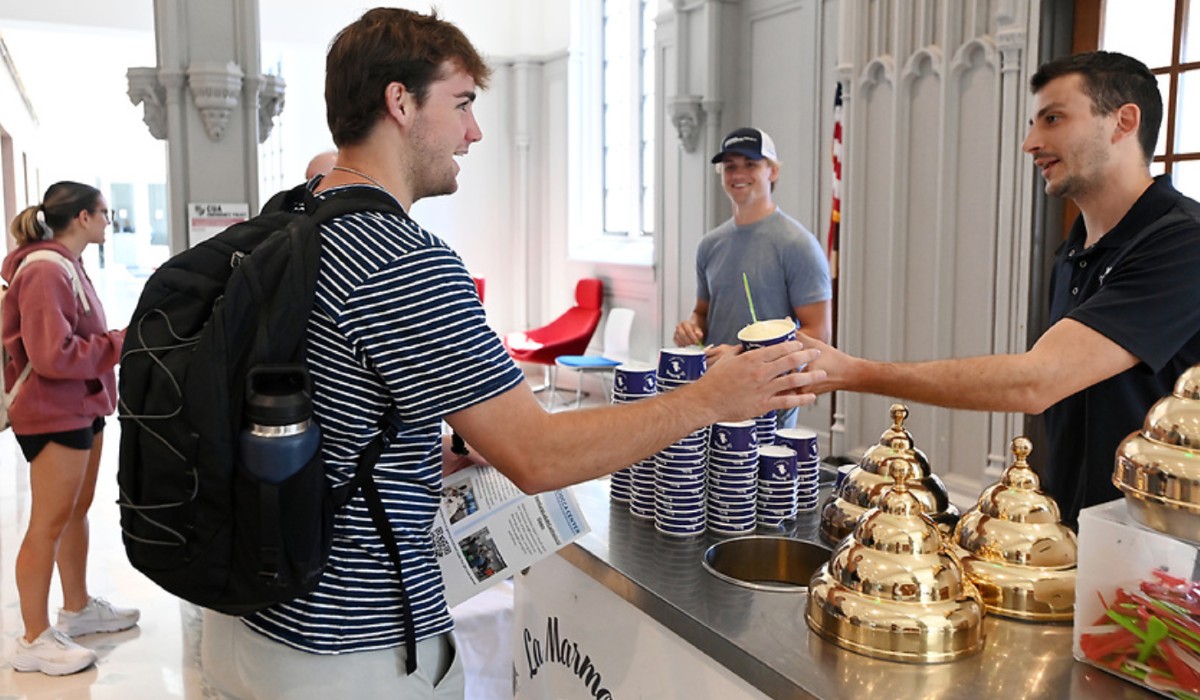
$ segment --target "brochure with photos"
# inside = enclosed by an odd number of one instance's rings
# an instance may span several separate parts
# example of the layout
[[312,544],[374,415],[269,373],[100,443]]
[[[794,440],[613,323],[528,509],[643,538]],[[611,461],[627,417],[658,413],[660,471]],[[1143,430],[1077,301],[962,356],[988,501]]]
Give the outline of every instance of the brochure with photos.
[[568,488],[531,496],[524,493],[502,474],[490,466],[476,466],[459,471],[445,478],[441,504],[432,532],[435,547],[446,588],[446,598],[450,606],[456,605],[566,546],[590,531],[577,501]]

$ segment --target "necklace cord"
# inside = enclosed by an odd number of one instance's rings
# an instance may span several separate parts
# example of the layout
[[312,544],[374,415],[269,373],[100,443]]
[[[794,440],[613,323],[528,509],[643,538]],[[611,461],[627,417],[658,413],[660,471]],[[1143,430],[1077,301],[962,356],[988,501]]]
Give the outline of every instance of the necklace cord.
[[335,165],[331,169],[345,172],[362,178],[386,192],[388,191],[384,185],[374,178],[360,171],[343,166]]

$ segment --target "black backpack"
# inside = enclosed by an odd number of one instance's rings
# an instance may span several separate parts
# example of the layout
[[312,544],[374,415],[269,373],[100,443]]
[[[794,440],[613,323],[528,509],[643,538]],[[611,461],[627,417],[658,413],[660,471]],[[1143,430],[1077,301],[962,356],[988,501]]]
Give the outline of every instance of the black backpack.
[[[248,370],[263,365],[288,365],[305,374],[306,327],[313,307],[319,260],[318,224],[349,212],[373,211],[405,214],[392,198],[377,190],[362,188],[332,192],[319,203],[304,185],[275,195],[259,215],[167,260],[147,281],[129,325],[121,357],[118,387],[121,436],[118,474],[120,519],[126,553],[132,565],[168,592],[198,605],[232,615],[244,615],[307,593],[316,586],[330,551],[333,513],[361,487],[376,526],[399,573],[399,553],[370,470],[396,431],[396,415],[388,413],[378,438],[361,454],[353,480],[336,489],[329,486],[320,452],[303,469],[277,485],[259,481],[239,464],[239,434],[245,426],[243,411]],[[410,673],[416,661],[411,614],[406,598],[402,602]]]

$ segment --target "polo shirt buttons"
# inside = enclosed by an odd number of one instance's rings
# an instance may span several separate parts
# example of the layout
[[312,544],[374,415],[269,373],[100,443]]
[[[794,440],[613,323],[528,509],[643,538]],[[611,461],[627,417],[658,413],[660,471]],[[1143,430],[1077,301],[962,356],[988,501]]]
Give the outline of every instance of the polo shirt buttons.
[[1077,286],[1072,288],[1071,292],[1072,296],[1077,296],[1079,291],[1079,289]]
[[1074,257],[1075,253],[1075,249],[1072,249],[1067,252],[1068,257]]
[[1081,260],[1079,263],[1079,267],[1082,269],[1087,267],[1087,260]]

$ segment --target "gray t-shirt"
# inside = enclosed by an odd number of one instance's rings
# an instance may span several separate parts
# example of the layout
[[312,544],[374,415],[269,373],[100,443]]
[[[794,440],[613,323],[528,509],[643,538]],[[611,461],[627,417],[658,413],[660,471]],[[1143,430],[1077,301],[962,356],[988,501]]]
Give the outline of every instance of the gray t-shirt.
[[731,218],[706,235],[701,241],[697,256],[697,298],[709,302],[707,344],[737,344],[737,331],[752,321],[741,274],[747,275],[757,318],[761,320],[776,318],[794,318],[793,308],[831,299],[832,294],[828,262],[817,238],[798,222],[778,209],[757,223],[738,227]]

